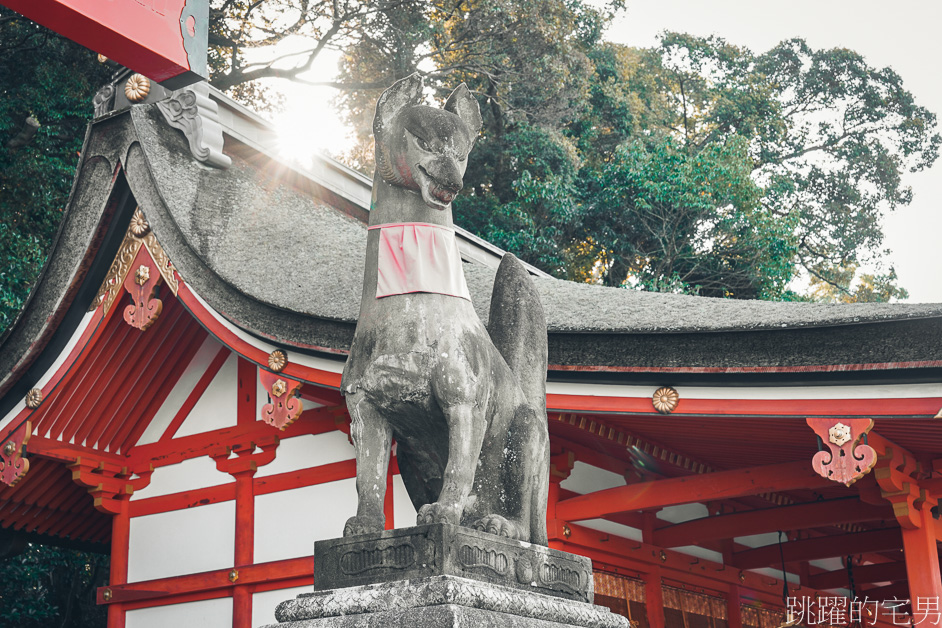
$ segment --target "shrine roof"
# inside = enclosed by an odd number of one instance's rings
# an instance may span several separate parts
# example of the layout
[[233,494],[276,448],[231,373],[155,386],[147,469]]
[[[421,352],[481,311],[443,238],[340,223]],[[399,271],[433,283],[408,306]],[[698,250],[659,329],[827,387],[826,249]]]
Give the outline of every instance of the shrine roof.
[[[288,346],[316,348],[343,354],[349,345],[359,307],[371,181],[327,157],[316,157],[308,169],[289,164],[276,157],[273,128],[252,113],[213,89],[225,138],[224,152],[233,160],[230,168],[212,168],[194,159],[184,134],[169,125],[153,103],[102,115],[90,125],[64,223],[44,272],[19,319],[0,341],[0,394],[36,359],[70,310],[87,311],[130,220],[130,211],[118,197],[141,207],[158,240],[185,282],[214,310],[249,334]],[[821,304],[730,300],[633,291],[557,280],[531,267],[547,315],[551,365],[718,368],[861,364],[939,361],[942,354],[942,304]],[[500,249],[459,229],[459,245],[474,306],[485,321]]]

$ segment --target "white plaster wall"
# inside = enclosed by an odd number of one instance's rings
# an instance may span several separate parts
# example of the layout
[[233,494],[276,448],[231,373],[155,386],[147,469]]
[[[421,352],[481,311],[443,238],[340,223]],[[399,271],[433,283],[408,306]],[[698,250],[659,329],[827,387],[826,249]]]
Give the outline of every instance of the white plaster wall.
[[393,476],[393,508],[394,524],[397,528],[414,526],[416,523],[417,512],[407,492],[400,475],[397,474]]
[[131,518],[128,581],[133,582],[201,572],[231,567],[234,559],[235,502],[229,501],[182,510]]
[[155,469],[152,475],[150,484],[146,487],[133,493],[131,497],[132,501],[142,499],[234,482],[234,478],[229,474],[218,471],[212,458],[205,456],[184,461],[180,463]]
[[626,481],[623,476],[595,466],[578,461],[576,461],[569,477],[560,484],[561,488],[581,494],[584,494],[625,485]]
[[592,529],[636,541],[642,541],[642,531],[639,529],[603,519],[593,519],[578,522],[576,524]]
[[313,587],[295,587],[255,593],[252,598],[252,618],[251,627],[256,628],[276,623],[274,612],[278,604],[284,601],[295,598],[302,593],[309,593],[313,591]]
[[222,345],[212,337],[208,336],[203,343],[157,412],[138,442],[138,444],[147,444],[156,442],[165,431],[217,354]]
[[[753,548],[773,544],[777,544],[779,539],[777,532],[771,532],[769,533],[765,533],[739,537],[735,537],[733,540],[738,543]],[[787,537],[783,535],[783,542],[788,542]]]
[[233,426],[237,425],[237,400],[238,396],[237,365],[238,357],[234,354],[230,354],[228,358],[175,434],[176,438]]
[[670,523],[680,523],[695,519],[706,517],[710,514],[705,505],[700,503],[691,503],[674,506],[669,506],[662,509],[657,512],[657,518]]
[[342,536],[346,519],[356,514],[357,501],[355,479],[351,478],[343,480],[256,496],[255,501],[255,562],[259,563],[312,555],[314,541]]
[[232,628],[232,599],[227,597],[217,599],[191,602],[127,611],[125,624],[126,628]]
[[314,435],[307,434],[281,440],[278,446],[275,460],[270,463],[259,468],[255,477],[263,477],[341,461],[355,459],[355,451],[346,434],[337,431]]

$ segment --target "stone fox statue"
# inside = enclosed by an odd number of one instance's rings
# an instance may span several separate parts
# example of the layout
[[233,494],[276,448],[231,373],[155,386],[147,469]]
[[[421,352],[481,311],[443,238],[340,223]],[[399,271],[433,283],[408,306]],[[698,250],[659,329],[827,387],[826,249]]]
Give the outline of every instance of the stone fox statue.
[[479,319],[470,301],[455,240],[451,203],[461,188],[469,153],[483,124],[478,104],[463,83],[451,95],[442,110],[422,104],[422,79],[415,74],[394,84],[379,99],[373,124],[376,158],[361,309],[351,351],[343,373],[342,389],[352,421],[351,435],[356,450],[358,511],[345,525],[344,536],[379,531],[384,527],[383,506],[391,442],[395,436],[400,474],[418,514],[418,524],[446,522],[545,545],[549,455],[545,402],[547,343],[545,319],[539,297],[523,265],[511,254],[504,255],[496,276],[487,329]]

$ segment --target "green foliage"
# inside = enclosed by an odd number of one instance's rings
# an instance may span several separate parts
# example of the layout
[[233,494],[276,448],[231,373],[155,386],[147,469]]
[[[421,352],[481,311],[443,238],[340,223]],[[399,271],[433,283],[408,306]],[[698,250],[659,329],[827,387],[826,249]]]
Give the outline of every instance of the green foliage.
[[[74,176],[74,171],[92,109],[92,98],[97,88],[109,79],[109,71],[97,61],[95,54],[2,8],[0,26],[0,99],[0,334],[11,324],[37,276],[59,225]],[[12,149],[6,144],[23,129],[26,118],[32,115],[41,125],[28,144]]]
[[361,138],[350,160],[364,171],[371,168],[370,118],[381,88],[418,69],[439,99],[461,80],[469,85],[483,107],[484,128],[465,175],[466,192],[454,202],[457,223],[557,276],[632,288],[740,298],[799,299],[787,286],[800,276],[830,285],[832,292],[813,285],[810,297],[836,301],[847,296],[847,271],[866,264],[877,269],[867,281],[875,282],[867,298],[900,298],[905,292],[895,286],[895,274],[879,270],[882,242],[881,215],[911,200],[902,173],[927,167],[937,159],[939,143],[935,115],[917,105],[893,70],[871,68],[859,54],[843,49],[813,51],[800,39],[786,41],[760,56],[718,38],[666,33],[652,49],[634,49],[601,41],[603,28],[618,4],[599,9],[577,1],[527,0],[520,2],[425,4],[405,18],[377,17],[373,36],[348,49],[342,66],[343,81],[379,85],[339,98]]
[[104,555],[39,545],[29,544],[23,552],[0,561],[3,576],[0,580],[0,614],[6,625],[22,628],[45,628],[52,625],[67,628],[103,628],[107,622],[107,607],[96,606],[95,589],[108,583],[108,557]]

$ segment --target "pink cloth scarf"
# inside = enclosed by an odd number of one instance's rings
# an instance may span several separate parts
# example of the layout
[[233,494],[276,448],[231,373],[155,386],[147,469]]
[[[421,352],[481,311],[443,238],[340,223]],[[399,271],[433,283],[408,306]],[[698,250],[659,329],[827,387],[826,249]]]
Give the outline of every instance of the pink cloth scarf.
[[401,294],[422,292],[443,294],[470,300],[470,295],[466,284],[454,230],[448,227],[424,223],[398,223],[370,226],[369,230],[380,229],[378,262],[377,298]]

